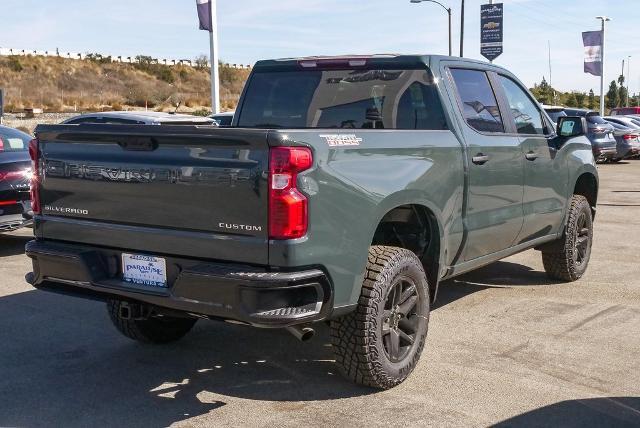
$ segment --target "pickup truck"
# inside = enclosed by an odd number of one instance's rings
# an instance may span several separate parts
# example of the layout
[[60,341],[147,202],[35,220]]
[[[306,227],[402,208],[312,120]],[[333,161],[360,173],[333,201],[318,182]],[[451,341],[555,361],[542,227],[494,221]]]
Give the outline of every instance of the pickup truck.
[[222,320],[265,328],[285,328],[304,341],[313,335],[315,322],[328,322],[337,365],[348,380],[384,390],[402,382],[413,370],[425,345],[430,311],[440,282],[533,247],[541,251],[545,270],[551,278],[573,282],[583,276],[589,261],[599,180],[583,117],[561,117],[556,127],[516,76],[494,64],[443,56],[376,55],[348,57],[314,57],[257,62],[246,85],[230,128],[206,126],[39,125],[31,149],[36,174],[32,184],[35,237],[25,248],[34,265],[26,280],[39,289],[104,300],[115,327],[127,337],[144,342],[163,343],[183,338],[198,319]]

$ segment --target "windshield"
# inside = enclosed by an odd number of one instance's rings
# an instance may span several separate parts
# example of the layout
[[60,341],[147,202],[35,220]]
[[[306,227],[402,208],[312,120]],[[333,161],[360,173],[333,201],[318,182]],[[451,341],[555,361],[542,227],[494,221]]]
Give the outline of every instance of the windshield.
[[437,130],[448,129],[437,90],[428,71],[424,70],[359,69],[355,70],[332,70],[256,72],[249,83],[238,121],[238,126],[256,128],[337,128],[360,129],[428,129]]
[[19,131],[15,129],[4,127],[0,127],[0,152],[6,152],[27,151],[28,149],[29,142],[32,138],[31,136],[23,132]]

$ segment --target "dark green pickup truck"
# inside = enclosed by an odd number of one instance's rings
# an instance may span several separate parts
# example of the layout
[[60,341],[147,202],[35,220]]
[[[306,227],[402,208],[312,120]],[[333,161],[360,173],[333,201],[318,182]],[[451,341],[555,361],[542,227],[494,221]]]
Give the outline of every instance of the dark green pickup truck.
[[329,321],[337,363],[347,378],[372,387],[389,388],[403,381],[416,365],[425,343],[430,309],[441,281],[531,248],[541,249],[545,270],[554,278],[573,282],[584,274],[589,260],[598,187],[598,178],[583,118],[565,117],[555,126],[518,79],[504,69],[487,63],[450,57],[381,55],[362,57],[324,57],[263,61],[254,66],[230,128],[207,126],[80,125],[39,126],[30,149],[37,173],[32,187],[36,238],[26,246],[34,267],[26,280],[40,289],[105,300],[114,325],[126,336],[145,342],[168,342],[184,336],[199,318],[239,322],[259,327],[286,328],[302,340],[312,336],[314,322]]

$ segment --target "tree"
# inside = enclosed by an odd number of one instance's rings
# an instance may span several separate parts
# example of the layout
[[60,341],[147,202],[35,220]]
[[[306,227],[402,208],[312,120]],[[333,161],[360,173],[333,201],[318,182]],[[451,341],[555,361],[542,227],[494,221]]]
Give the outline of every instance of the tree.
[[574,92],[570,92],[572,93],[569,93],[567,98],[565,102],[567,106],[572,107],[579,107],[578,103],[577,105],[576,97]]
[[208,56],[202,54],[198,56],[195,59],[194,63],[196,68],[200,70],[207,68],[209,68],[209,61]]
[[610,109],[617,107],[618,103],[618,87],[616,81],[614,80],[615,81],[611,81],[608,92],[607,92],[605,100],[606,102],[606,106]]
[[596,103],[595,96],[593,89],[590,89],[588,97],[588,107],[591,111],[592,110],[596,107],[595,106]]
[[619,86],[618,93],[618,107],[621,107],[625,105],[627,97],[627,89],[625,86],[625,79],[624,75],[620,75],[618,79]]
[[577,107],[581,108],[584,107],[585,100],[586,98],[586,94],[582,92],[577,92],[576,91],[575,96]]

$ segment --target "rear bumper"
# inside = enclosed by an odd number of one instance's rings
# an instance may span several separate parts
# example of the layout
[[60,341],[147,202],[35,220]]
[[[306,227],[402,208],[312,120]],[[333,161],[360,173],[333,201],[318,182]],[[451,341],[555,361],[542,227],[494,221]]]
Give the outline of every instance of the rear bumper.
[[168,288],[136,285],[123,281],[120,276],[120,250],[81,246],[51,241],[34,240],[26,245],[26,254],[33,260],[33,272],[27,275],[26,280],[38,289],[103,300],[112,298],[149,304],[157,307],[212,318],[237,321],[260,327],[283,327],[326,319],[330,314],[333,301],[332,287],[328,278],[321,269],[310,269],[291,272],[276,272],[250,266],[165,257],[167,270]]
[[594,147],[593,149],[594,157],[598,160],[615,158],[617,153],[617,147],[605,148]]

